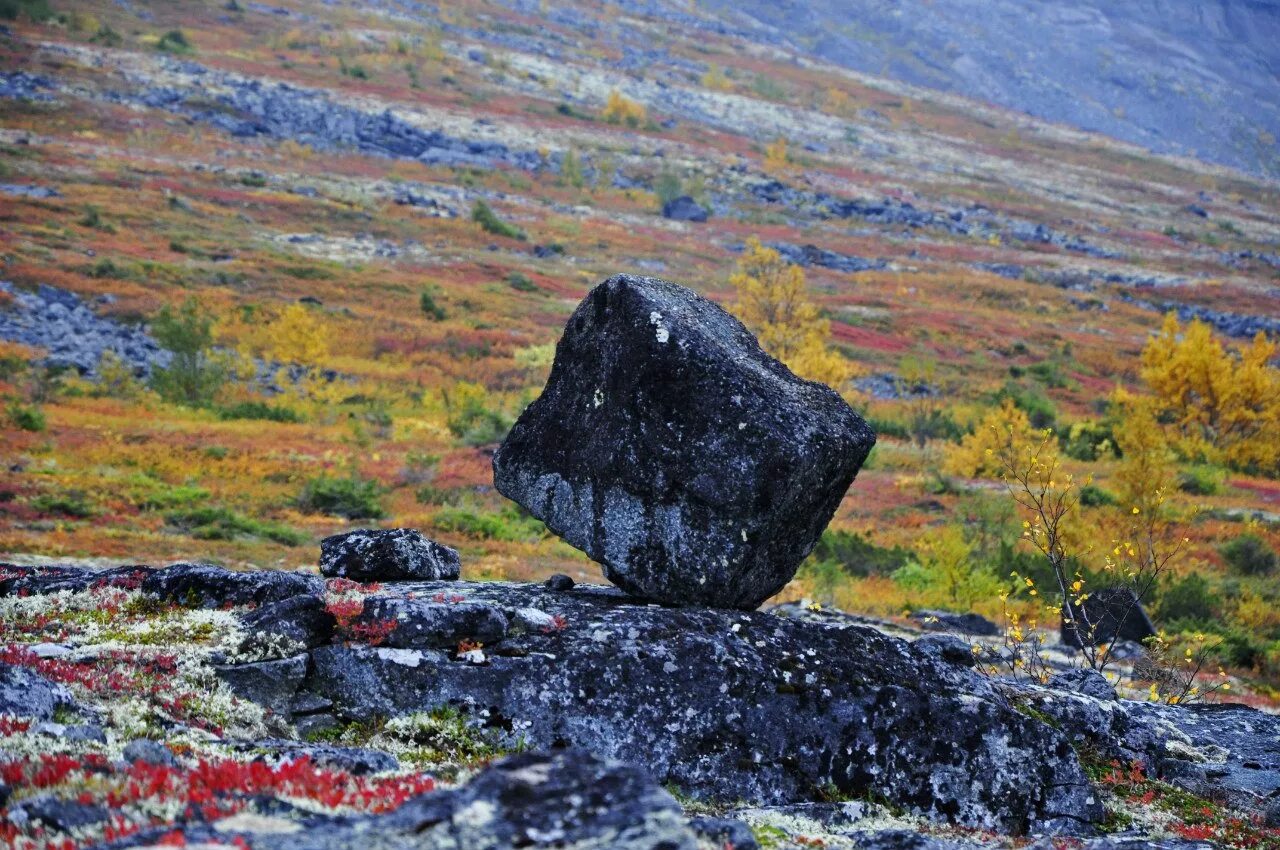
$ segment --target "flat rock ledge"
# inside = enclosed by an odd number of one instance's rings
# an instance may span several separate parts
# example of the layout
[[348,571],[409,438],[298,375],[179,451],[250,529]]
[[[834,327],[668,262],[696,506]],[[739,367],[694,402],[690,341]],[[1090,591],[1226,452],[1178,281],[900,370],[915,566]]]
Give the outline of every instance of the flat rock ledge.
[[[771,830],[839,838],[829,846],[938,848],[986,846],[976,835],[1012,836],[1080,837],[1084,847],[1205,846],[1176,840],[1155,844],[1118,835],[1089,840],[1104,818],[1103,804],[1076,754],[1087,751],[1120,764],[1141,763],[1154,776],[1262,815],[1280,791],[1280,719],[1243,707],[1157,708],[1115,699],[1081,675],[1054,687],[1015,685],[982,677],[937,634],[910,643],[845,618],[658,606],[605,586],[447,581],[328,585],[307,573],[233,572],[209,565],[183,564],[163,569],[133,567],[99,572],[67,567],[0,568],[0,598],[122,587],[179,606],[230,611],[246,649],[208,658],[213,670],[233,692],[266,708],[277,737],[226,739],[224,749],[279,760],[305,756],[319,768],[372,778],[404,768],[384,750],[309,742],[307,732],[444,710],[510,756],[382,814],[324,814],[265,797],[225,821],[179,823],[189,843],[243,835],[250,847],[495,847],[751,848]],[[57,712],[84,715],[81,726],[44,723],[65,737],[80,728],[102,734],[97,716],[68,703],[69,694],[21,668],[0,669],[3,712],[40,722]],[[68,824],[87,815],[71,802],[35,797],[13,810],[27,817]],[[143,752],[125,758],[160,763],[174,758],[162,747]],[[172,825],[112,846],[150,846]],[[716,817],[687,814],[710,806]],[[960,828],[934,834],[928,824]]]

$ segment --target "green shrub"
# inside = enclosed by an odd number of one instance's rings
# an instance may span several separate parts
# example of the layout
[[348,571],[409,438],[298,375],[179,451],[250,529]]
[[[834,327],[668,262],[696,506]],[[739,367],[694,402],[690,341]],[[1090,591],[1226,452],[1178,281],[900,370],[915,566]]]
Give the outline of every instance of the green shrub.
[[817,562],[830,562],[838,564],[847,573],[852,576],[889,575],[912,559],[911,552],[901,547],[888,548],[875,545],[858,532],[827,529],[822,534],[808,559]]
[[501,220],[491,208],[482,200],[477,200],[472,211],[472,219],[481,225],[482,229],[492,234],[521,241],[526,239],[524,232],[517,227]]
[[1108,425],[1091,421],[1081,421],[1071,425],[1061,437],[1060,442],[1063,453],[1072,459],[1084,461],[1096,461],[1107,455],[1114,453],[1115,439],[1111,429]]
[[0,0],[0,19],[15,20],[23,16],[36,23],[43,23],[54,16],[54,12],[47,0]]
[[1246,575],[1263,576],[1273,574],[1280,563],[1280,558],[1265,540],[1254,534],[1245,533],[1237,537],[1222,547],[1220,551],[1229,566],[1238,572]]
[[209,491],[197,486],[189,485],[172,486],[140,473],[126,479],[122,482],[125,497],[136,507],[141,510],[169,510],[185,507],[192,507],[209,499]]
[[997,395],[995,400],[998,405],[1007,397],[1027,415],[1031,425],[1037,429],[1052,428],[1056,420],[1056,410],[1053,404],[1038,387],[1024,387],[1010,380]]
[[528,276],[518,271],[512,271],[506,277],[506,281],[513,289],[523,292],[538,292],[539,288]]
[[166,521],[175,526],[185,530],[194,538],[208,540],[232,540],[242,536],[258,537],[289,546],[298,546],[308,541],[309,535],[285,525],[246,517],[225,507],[204,507],[173,511],[165,515]]
[[346,477],[321,476],[307,481],[298,499],[298,507],[304,511],[341,516],[349,519],[380,518],[386,515],[381,503],[382,489],[376,481],[364,480],[353,475]]
[[96,32],[90,39],[91,43],[109,47],[118,47],[123,44],[124,39],[120,34],[108,25],[102,23]]
[[173,356],[169,366],[153,369],[152,386],[166,401],[200,407],[209,405],[226,381],[227,371],[224,365],[212,357],[213,341],[212,331],[213,319],[194,299],[189,299],[176,311],[167,305],[161,310],[151,327],[152,334],[161,346],[171,352]]
[[547,536],[548,532],[544,524],[515,506],[508,506],[496,513],[482,513],[466,507],[443,507],[432,518],[432,525],[442,531],[458,533],[477,538],[513,542],[534,542]]
[[163,34],[157,42],[156,48],[162,51],[179,54],[188,54],[194,52],[193,46],[183,31],[179,29],[173,29]]
[[908,425],[896,419],[891,419],[872,416],[868,416],[866,419],[878,436],[907,440],[911,439],[911,433]]
[[1091,507],[1108,506],[1118,504],[1118,497],[1109,491],[1090,483],[1082,486],[1079,492],[1079,501],[1082,506]]
[[475,446],[491,444],[502,440],[512,425],[512,419],[499,410],[491,406],[488,392],[482,385],[462,382],[445,394],[447,427],[467,445]]
[[61,494],[42,494],[31,499],[30,503],[32,507],[43,513],[58,514],[79,519],[86,519],[95,515],[97,511],[84,493],[80,491],[69,491]]
[[419,307],[423,314],[435,321],[443,321],[447,316],[446,311],[436,302],[432,293],[425,289],[420,292],[419,299]]
[[1157,607],[1160,619],[1167,623],[1184,622],[1199,625],[1209,623],[1214,619],[1219,601],[1210,589],[1207,580],[1198,573],[1191,573],[1181,578],[1169,580],[1160,594]]
[[1225,471],[1211,466],[1199,465],[1187,468],[1179,473],[1177,485],[1179,490],[1196,496],[1208,496],[1217,494],[1221,492],[1225,483]]
[[233,420],[258,420],[288,423],[300,423],[305,421],[304,417],[296,411],[287,407],[272,405],[262,401],[252,400],[241,402],[218,410],[218,417],[224,421]]
[[6,407],[6,415],[13,426],[21,430],[33,432],[43,432],[47,426],[47,420],[45,414],[37,407],[33,405],[26,405],[15,402]]
[[654,181],[653,190],[660,204],[664,206],[676,198],[685,194],[683,184],[679,176],[673,171],[665,168]]

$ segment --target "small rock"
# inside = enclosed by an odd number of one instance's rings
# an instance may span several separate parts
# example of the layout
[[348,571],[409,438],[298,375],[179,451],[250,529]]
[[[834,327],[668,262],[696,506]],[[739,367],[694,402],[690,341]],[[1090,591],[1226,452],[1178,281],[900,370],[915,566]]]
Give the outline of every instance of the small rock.
[[34,671],[24,667],[0,663],[0,714],[40,720],[51,720],[58,708],[72,708],[75,704],[71,693],[65,686],[50,681]]
[[124,761],[130,764],[141,762],[152,765],[171,767],[177,766],[177,761],[171,750],[159,741],[148,739],[136,739],[125,746],[122,753]]
[[407,599],[384,596],[372,596],[366,598],[356,625],[374,628],[384,623],[392,628],[380,642],[392,648],[452,648],[464,640],[488,645],[504,639],[508,628],[507,618],[498,607],[478,602],[436,602],[418,599]]
[[1080,633],[1088,632],[1087,636],[1094,645],[1108,644],[1117,639],[1133,641],[1139,644],[1157,633],[1144,609],[1130,588],[1122,586],[1103,587],[1088,595],[1081,606],[1070,604],[1064,607],[1061,634],[1062,642],[1070,646],[1080,646]]
[[976,613],[960,613],[932,610],[919,610],[912,613],[912,619],[920,623],[922,628],[931,631],[954,631],[964,634],[980,636],[996,636],[1000,634],[999,627],[986,618]]
[[11,807],[8,818],[16,824],[37,823],[63,832],[103,822],[107,819],[108,813],[105,807],[93,804],[83,804],[70,800],[66,800],[49,794],[45,794],[25,800]]
[[399,528],[390,530],[358,530],[323,539],[320,569],[323,575],[365,581],[422,580],[456,580],[460,574],[460,558],[456,550],[433,541],[414,529]]
[[325,606],[323,599],[310,595],[300,595],[265,605],[241,616],[241,627],[246,636],[239,649],[241,654],[265,660],[271,652],[280,652],[282,647],[291,654],[301,649],[310,649],[328,642],[334,633],[335,619]]
[[1095,670],[1084,668],[1080,668],[1055,674],[1048,680],[1048,686],[1060,690],[1079,693],[1104,701],[1114,701],[1118,699],[1118,694],[1113,684],[1101,673]]
[[933,634],[920,637],[913,642],[914,647],[924,653],[942,662],[953,665],[967,667],[973,667],[976,662],[972,646],[954,635],[946,634]]
[[574,579],[567,575],[558,573],[551,576],[544,582],[544,586],[550,590],[561,592],[571,590],[575,585]]
[[218,608],[228,605],[267,604],[301,594],[321,595],[324,591],[323,581],[317,577],[298,573],[263,571],[241,573],[206,564],[180,564],[149,573],[140,586],[144,593],[191,607]]
[[294,696],[302,682],[307,670],[307,656],[303,654],[289,658],[244,664],[215,666],[215,671],[237,696],[260,705],[276,715],[287,716]]
[[753,608],[783,588],[813,546],[876,440],[873,430],[829,387],[801,380],[763,351],[748,330],[720,307],[681,286],[654,278],[618,275],[595,287],[574,312],[559,343],[547,388],[519,419],[493,458],[495,487],[604,566],[606,578],[631,594],[669,605]]
[[679,196],[663,204],[662,215],[668,219],[695,222],[704,222],[708,220],[709,215],[708,211],[689,196]]

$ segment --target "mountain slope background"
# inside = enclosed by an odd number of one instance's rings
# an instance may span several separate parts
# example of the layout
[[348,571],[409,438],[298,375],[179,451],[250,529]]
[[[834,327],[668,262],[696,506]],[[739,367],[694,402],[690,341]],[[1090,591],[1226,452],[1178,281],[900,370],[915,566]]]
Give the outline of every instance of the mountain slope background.
[[1006,106],[1048,120],[1110,135],[1161,152],[1188,155],[1274,177],[1280,173],[1280,3],[1264,0],[1124,0],[1102,3],[947,0],[771,2],[709,0],[706,6],[777,41],[839,65]]

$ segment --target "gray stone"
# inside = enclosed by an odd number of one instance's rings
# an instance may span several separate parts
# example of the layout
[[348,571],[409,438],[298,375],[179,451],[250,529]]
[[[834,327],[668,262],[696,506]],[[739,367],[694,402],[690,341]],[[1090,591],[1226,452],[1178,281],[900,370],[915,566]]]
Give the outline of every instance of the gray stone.
[[831,388],[799,379],[763,351],[739,320],[686,288],[658,279],[619,275],[595,287],[569,319],[543,395],[525,410],[493,458],[495,486],[569,542],[603,564],[607,579],[633,594],[670,605],[753,608],[783,588],[812,548],[873,445],[875,433]]
[[426,580],[457,579],[460,573],[460,559],[456,550],[433,541],[414,529],[400,528],[389,530],[362,529],[325,538],[321,545],[320,571],[323,575],[365,581]]
[[51,720],[58,709],[72,709],[75,704],[70,691],[63,685],[52,682],[34,671],[25,667],[0,663],[0,715],[8,715],[37,720]]

